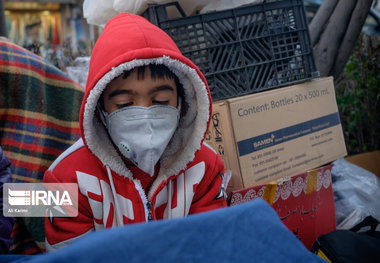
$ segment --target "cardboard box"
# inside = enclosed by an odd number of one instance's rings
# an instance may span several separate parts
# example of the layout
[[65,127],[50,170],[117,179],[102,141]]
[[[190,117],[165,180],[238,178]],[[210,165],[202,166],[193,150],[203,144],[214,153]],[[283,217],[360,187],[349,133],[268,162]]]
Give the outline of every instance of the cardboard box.
[[346,149],[338,110],[336,102],[333,79],[331,77],[317,79],[300,84],[260,93],[216,102],[213,105],[213,114],[208,136],[205,141],[220,153],[225,163],[226,170],[232,170],[232,177],[227,192],[237,189],[270,182],[284,176],[291,176],[326,164],[346,155]]
[[373,173],[380,179],[380,151],[378,150],[376,151],[363,153],[350,156],[346,157],[345,159],[350,162],[367,170]]
[[287,180],[283,180],[265,185],[258,185],[248,188],[232,191],[229,196],[229,202],[231,206],[250,201],[256,198],[261,198],[267,201],[274,209],[287,228],[297,236],[308,249],[311,249],[313,244],[320,235],[326,234],[336,229],[336,223],[333,191],[331,177],[331,172],[332,164],[296,175]]

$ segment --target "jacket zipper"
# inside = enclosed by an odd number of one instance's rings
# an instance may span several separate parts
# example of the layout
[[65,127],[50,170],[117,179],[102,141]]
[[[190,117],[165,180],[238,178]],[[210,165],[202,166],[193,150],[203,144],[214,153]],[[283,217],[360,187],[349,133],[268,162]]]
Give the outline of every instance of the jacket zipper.
[[144,190],[143,189],[139,180],[133,180],[134,183],[136,188],[137,189],[143,204],[144,204],[144,206],[145,216],[147,212],[147,221],[153,221],[153,206],[151,200],[150,202]]
[[152,202],[150,201],[147,202],[148,214],[148,222],[151,221],[153,221],[153,217],[152,206]]

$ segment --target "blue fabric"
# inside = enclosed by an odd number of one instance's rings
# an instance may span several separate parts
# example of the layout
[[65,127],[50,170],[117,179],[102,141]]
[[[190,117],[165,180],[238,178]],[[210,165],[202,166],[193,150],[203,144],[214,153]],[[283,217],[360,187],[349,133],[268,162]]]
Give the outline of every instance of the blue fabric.
[[324,262],[322,259],[308,251],[303,245],[282,223],[275,212],[267,203],[259,198],[251,202],[205,213],[189,216],[185,218],[124,226],[124,227],[94,232],[83,237],[65,248],[46,254],[16,260],[16,262],[71,262],[201,262]]
[[11,183],[11,177],[10,162],[6,155],[4,155],[1,146],[0,149],[0,254],[7,254],[10,246],[11,240],[10,236],[13,228],[14,222],[14,217],[5,217],[3,214],[3,183]]
[[12,263],[22,259],[24,260],[28,260],[33,256],[27,255],[17,255],[9,254],[7,255],[0,255],[0,262],[3,263],[8,263],[12,262]]

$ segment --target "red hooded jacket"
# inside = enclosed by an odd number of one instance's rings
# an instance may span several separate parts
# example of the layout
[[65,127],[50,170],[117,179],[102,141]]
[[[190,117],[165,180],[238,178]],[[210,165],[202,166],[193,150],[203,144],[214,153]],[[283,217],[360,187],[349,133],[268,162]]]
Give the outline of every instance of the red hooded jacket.
[[[205,78],[196,66],[181,53],[171,38],[163,31],[140,16],[124,13],[113,18],[107,23],[92,52],[86,90],[81,108],[80,117],[81,139],[61,155],[45,173],[44,182],[55,183],[78,183],[78,216],[74,218],[49,218],[45,219],[46,245],[48,251],[62,247],[90,231],[132,223],[143,222],[153,219],[176,218],[226,206],[225,196],[222,184],[224,165],[219,155],[203,142],[210,121],[212,100]],[[178,127],[160,160],[160,170],[148,193],[144,192],[139,181],[135,179],[114,148],[103,125],[99,122],[95,115],[97,103],[107,84],[126,70],[153,63],[165,65],[177,75],[183,87],[187,112],[180,119]]]

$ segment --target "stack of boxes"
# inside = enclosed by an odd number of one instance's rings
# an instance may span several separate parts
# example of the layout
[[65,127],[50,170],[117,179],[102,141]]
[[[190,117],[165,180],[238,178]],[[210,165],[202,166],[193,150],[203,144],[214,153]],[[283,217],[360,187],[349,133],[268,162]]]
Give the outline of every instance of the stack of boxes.
[[331,177],[331,162],[347,154],[335,96],[333,78],[315,78],[317,74],[310,42],[307,22],[302,0],[268,0],[260,4],[245,6],[239,8],[182,18],[169,19],[165,10],[168,5],[151,6],[143,15],[171,35],[183,53],[191,59],[203,72],[209,84],[214,103],[210,127],[205,141],[213,147],[221,156],[224,162],[227,174],[231,175],[227,190],[230,205],[234,205],[262,197],[275,209],[285,225],[310,249],[318,236],[336,230],[335,213]]
[[306,247],[310,249],[318,236],[332,231],[336,228],[334,201],[331,178],[331,162],[346,155],[346,149],[336,101],[333,82],[333,78],[319,78],[299,84],[255,94],[220,101],[213,103],[213,115],[206,142],[219,152],[225,164],[227,173],[233,173],[227,188],[229,196],[230,205],[235,205],[258,198],[263,198],[277,211],[284,224],[303,241]]

